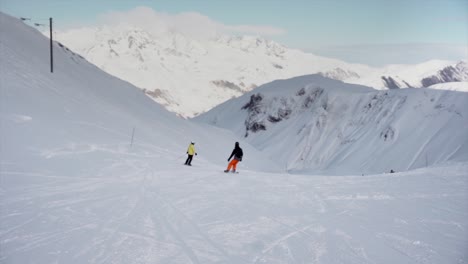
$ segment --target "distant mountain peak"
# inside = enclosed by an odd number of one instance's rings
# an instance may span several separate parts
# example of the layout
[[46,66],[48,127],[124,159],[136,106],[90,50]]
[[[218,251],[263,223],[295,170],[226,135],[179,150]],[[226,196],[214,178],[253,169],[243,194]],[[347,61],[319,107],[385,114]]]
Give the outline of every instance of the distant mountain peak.
[[273,41],[269,40],[256,36],[229,36],[225,35],[219,37],[216,41],[219,43],[229,46],[229,47],[241,50],[245,52],[259,52],[274,56],[279,57],[286,52],[286,48],[282,45]]
[[432,85],[440,83],[457,82],[463,82],[468,81],[468,67],[466,61],[461,61],[454,65],[450,65],[438,71],[433,75],[426,77],[422,79],[421,83],[423,87],[428,87]]

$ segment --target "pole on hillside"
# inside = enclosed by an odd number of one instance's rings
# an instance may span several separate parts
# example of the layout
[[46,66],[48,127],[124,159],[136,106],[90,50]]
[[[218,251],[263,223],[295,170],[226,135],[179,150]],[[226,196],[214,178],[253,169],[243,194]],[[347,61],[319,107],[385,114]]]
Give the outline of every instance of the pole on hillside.
[[132,131],[131,144],[130,148],[131,146],[132,148],[134,138],[135,128],[135,126]]
[[50,35],[50,70],[52,74],[53,72],[53,38],[52,31],[53,33],[52,26],[52,17],[49,18]]

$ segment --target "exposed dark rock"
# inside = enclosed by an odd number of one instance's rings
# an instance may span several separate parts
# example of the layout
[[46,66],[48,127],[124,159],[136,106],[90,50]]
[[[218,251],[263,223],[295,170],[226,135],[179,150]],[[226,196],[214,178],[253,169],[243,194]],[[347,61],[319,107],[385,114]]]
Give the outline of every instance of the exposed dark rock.
[[75,59],[76,56],[82,59],[84,59],[81,55],[77,54],[69,49],[69,48],[60,42],[56,41],[57,45],[61,48],[66,52],[71,54],[70,59],[71,59],[75,62],[79,62]]
[[110,49],[111,54],[113,54],[117,56],[119,56],[119,55],[114,49]]
[[163,97],[165,94],[165,92],[159,89],[155,89],[154,91],[150,91],[150,90],[143,89],[144,92],[148,95],[154,98],[156,98]]
[[273,64],[274,67],[278,69],[283,69],[283,67],[282,66],[277,64]]
[[405,81],[402,82],[408,87],[406,88],[414,88],[414,87],[410,85],[410,84]]
[[289,117],[292,111],[291,109],[280,109],[279,108],[278,113],[279,118],[284,119],[290,118]]
[[390,89],[399,89],[401,87],[393,78],[389,76],[390,77],[381,76],[383,77],[381,77],[384,82],[385,86]]
[[228,81],[222,80],[215,80],[210,82],[212,83],[218,87],[231,89],[239,92],[243,92],[241,88],[242,87],[240,87],[234,83]]
[[324,110],[327,110],[328,108],[328,101],[327,100],[323,100],[322,103],[322,105],[321,105]]
[[388,141],[393,140],[394,136],[395,136],[395,132],[393,128],[391,127],[387,127],[385,130],[380,133],[380,139],[381,137],[384,141]]
[[268,117],[268,121],[270,121],[272,123],[276,123],[282,120],[281,118],[277,117],[276,117],[269,115]]
[[174,105],[180,105],[172,99],[171,98],[166,91],[157,88],[153,90],[151,90],[143,89],[143,92],[151,98],[157,101],[165,106]]
[[258,93],[259,94],[255,94],[251,95],[250,101],[241,108],[243,110],[247,109],[247,110],[251,111],[250,110],[254,109],[259,105],[257,104],[263,100],[263,96],[262,95]]
[[256,132],[260,130],[266,130],[266,128],[264,124],[260,122],[253,122],[252,124],[251,122],[247,128],[247,130],[254,132]]
[[440,81],[438,77],[433,75],[434,76],[427,77],[423,79],[422,80],[421,82],[423,87],[428,87],[435,84],[440,83]]
[[241,109],[243,110],[247,110],[248,114],[248,118],[245,121],[246,132],[245,137],[247,137],[249,131],[256,132],[260,130],[266,130],[266,127],[263,122],[259,119],[258,115],[262,112],[261,109],[260,104],[264,97],[260,94],[253,94],[250,98],[249,102],[242,107]]
[[315,101],[322,95],[324,91],[321,87],[314,89],[304,100],[303,104],[301,105],[305,108],[310,108]]
[[301,88],[296,94],[297,96],[301,96],[305,94],[305,88]]
[[449,82],[457,82],[464,81],[456,75],[459,71],[456,68],[452,66],[448,66],[441,70],[435,75],[430,76],[423,79],[422,78],[421,84],[422,82],[423,87],[428,87],[435,84]]

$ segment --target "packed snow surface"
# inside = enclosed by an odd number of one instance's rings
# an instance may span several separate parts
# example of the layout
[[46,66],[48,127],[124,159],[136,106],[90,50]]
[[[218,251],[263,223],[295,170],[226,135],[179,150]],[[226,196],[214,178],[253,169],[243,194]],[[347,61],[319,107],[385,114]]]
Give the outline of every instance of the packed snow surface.
[[241,165],[241,174],[224,174],[219,166],[209,164],[187,167],[177,164],[164,166],[155,162],[156,158],[139,150],[117,154],[107,151],[64,153],[53,158],[50,162],[79,159],[92,156],[101,160],[106,156],[114,160],[93,171],[75,177],[69,173],[25,168],[19,164],[4,164],[2,174],[1,257],[2,263],[277,263],[463,263],[467,261],[468,229],[467,164],[458,164],[394,174],[358,176],[312,176],[273,174],[243,170]]
[[[311,263],[466,263],[468,259],[468,165],[467,161],[444,163],[437,166],[390,174],[331,176],[289,174],[279,165],[229,131],[181,119],[168,112],[148,98],[138,88],[104,73],[64,47],[55,44],[55,73],[49,73],[48,56],[48,41],[39,32],[4,14],[0,14],[0,131],[0,263],[48,263]],[[240,174],[222,173],[235,141],[239,141],[245,155],[239,166]],[[193,140],[198,153],[190,167],[183,165],[187,144]]]

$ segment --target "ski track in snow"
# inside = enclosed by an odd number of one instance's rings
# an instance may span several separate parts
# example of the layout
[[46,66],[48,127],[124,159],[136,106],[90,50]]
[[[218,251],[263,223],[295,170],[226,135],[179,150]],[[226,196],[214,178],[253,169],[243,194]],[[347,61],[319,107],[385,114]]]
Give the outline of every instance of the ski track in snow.
[[[37,257],[48,263],[300,263],[395,263],[384,256],[390,256],[399,263],[435,263],[466,260],[463,251],[467,244],[466,206],[467,202],[465,166],[447,176],[428,171],[394,175],[356,176],[340,176],[332,177],[270,174],[247,171],[235,175],[221,173],[222,167],[184,167],[177,160],[161,169],[151,163],[156,156],[149,156],[144,152],[138,153],[115,152],[121,156],[93,175],[73,176],[48,174],[42,171],[14,171],[15,164],[7,164],[2,172],[2,181],[35,179],[32,183],[12,185],[1,190],[1,263],[31,263]],[[73,151],[64,155],[42,156],[47,159],[76,157],[83,153]],[[441,188],[434,193],[431,184],[436,184]]]

